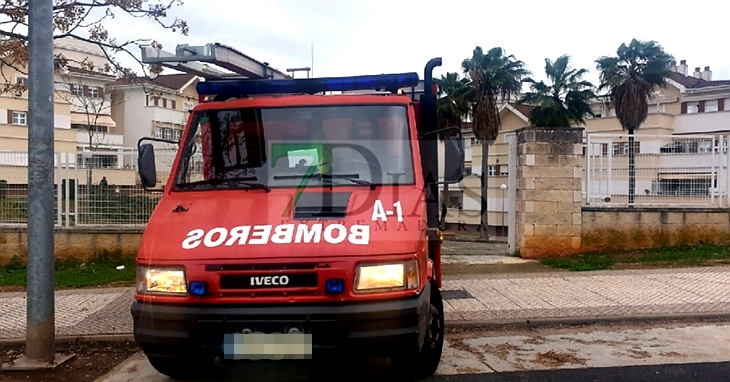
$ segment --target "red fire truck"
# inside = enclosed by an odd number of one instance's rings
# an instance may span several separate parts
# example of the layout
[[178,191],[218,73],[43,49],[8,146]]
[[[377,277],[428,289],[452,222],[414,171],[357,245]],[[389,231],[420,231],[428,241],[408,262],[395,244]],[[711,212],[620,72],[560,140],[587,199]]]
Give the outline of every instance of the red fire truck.
[[[437,126],[432,70],[442,62],[438,57],[425,65],[424,92],[418,100],[402,91],[420,84],[418,73],[326,78],[229,78],[202,80],[196,87],[202,101],[192,110],[159,200],[144,232],[137,259],[137,290],[132,309],[135,339],[158,372],[177,378],[192,377],[219,358],[223,362],[242,362],[255,359],[312,359],[333,351],[340,355],[389,357],[395,370],[418,379],[433,375],[440,362],[444,333],[444,314],[441,294],[440,249],[443,238],[438,228],[438,184],[461,182],[464,170],[464,144],[458,128],[444,143],[443,180],[439,181],[438,144],[440,131]],[[139,140],[139,175],[145,188],[158,184],[155,156],[156,138]]]

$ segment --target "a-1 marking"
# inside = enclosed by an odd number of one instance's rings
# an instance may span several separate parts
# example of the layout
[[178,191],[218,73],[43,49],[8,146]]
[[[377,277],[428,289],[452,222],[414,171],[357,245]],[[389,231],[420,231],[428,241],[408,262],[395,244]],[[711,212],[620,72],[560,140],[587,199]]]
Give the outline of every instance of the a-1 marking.
[[385,211],[382,201],[376,199],[373,209],[373,213],[371,219],[373,221],[387,221],[387,216],[391,216],[396,214],[398,222],[403,222],[403,216],[402,209],[400,200],[392,204],[396,208],[395,213],[393,210]]

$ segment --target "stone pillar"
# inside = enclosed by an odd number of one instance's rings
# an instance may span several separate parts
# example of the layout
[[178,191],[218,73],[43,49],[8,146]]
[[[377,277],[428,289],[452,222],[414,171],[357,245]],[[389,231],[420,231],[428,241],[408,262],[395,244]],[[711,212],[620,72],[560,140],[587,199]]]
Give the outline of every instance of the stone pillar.
[[540,258],[572,255],[580,252],[581,246],[582,171],[584,165],[583,148],[583,128],[524,128],[517,131],[517,175],[516,220],[516,248],[524,258]]

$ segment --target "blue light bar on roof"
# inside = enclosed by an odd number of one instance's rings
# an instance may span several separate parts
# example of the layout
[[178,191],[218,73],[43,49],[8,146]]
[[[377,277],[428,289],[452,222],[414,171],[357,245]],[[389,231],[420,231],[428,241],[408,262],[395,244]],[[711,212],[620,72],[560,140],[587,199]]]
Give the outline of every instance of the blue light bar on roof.
[[311,94],[329,91],[348,91],[381,89],[395,92],[398,88],[413,87],[419,85],[419,77],[417,73],[403,73],[399,74],[366,75],[362,76],[303,79],[277,79],[251,80],[247,79],[239,80],[216,80],[197,83],[197,91],[199,95],[217,95],[226,97],[237,97],[249,95],[264,94]]

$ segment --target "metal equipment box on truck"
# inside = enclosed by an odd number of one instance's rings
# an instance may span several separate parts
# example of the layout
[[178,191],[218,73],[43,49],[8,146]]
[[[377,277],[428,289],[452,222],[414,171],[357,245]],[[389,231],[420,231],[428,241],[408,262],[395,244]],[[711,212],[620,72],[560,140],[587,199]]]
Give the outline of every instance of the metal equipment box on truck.
[[[145,229],[137,256],[137,292],[131,310],[136,341],[158,372],[174,377],[188,377],[200,372],[217,357],[226,363],[255,359],[307,359],[328,353],[390,357],[395,370],[418,380],[433,374],[439,365],[443,343],[444,317],[441,293],[440,251],[443,237],[438,229],[439,134],[453,130],[452,136],[445,139],[444,183],[460,183],[464,172],[464,146],[460,129],[437,129],[432,69],[442,63],[437,57],[425,66],[424,94],[416,101],[402,90],[420,84],[418,73],[328,78],[209,78],[196,86],[202,102],[193,109],[183,133],[161,197]],[[157,185],[154,142],[162,139],[143,138],[139,143],[139,175],[145,188]],[[355,90],[375,90],[374,94],[331,94]]]

